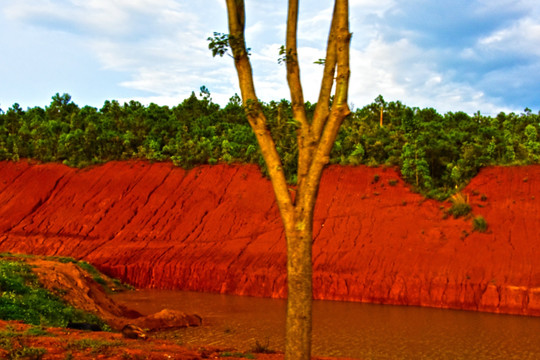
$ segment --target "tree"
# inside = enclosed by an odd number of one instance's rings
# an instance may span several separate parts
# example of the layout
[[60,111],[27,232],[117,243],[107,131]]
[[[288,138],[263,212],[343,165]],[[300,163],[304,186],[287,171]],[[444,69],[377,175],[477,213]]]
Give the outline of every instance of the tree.
[[535,126],[530,124],[525,127],[524,133],[526,138],[525,143],[525,147],[527,150],[529,157],[532,161],[537,161],[540,153],[540,143],[538,140],[538,134],[537,130]]
[[[226,0],[228,16],[229,35],[215,34],[209,46],[215,55],[223,56],[230,46],[238,76],[242,99],[248,121],[255,134],[267,167],[284,227],[287,244],[287,275],[288,291],[285,356],[287,360],[299,359],[308,360],[311,355],[312,291],[312,234],[314,209],[323,168],[329,161],[329,155],[342,122],[350,113],[347,101],[350,72],[349,63],[350,34],[348,20],[348,0],[336,0],[328,40],[321,87],[316,107],[311,118],[306,112],[301,83],[297,46],[298,0],[289,0],[286,36],[286,44],[281,54],[286,66],[294,120],[297,124],[297,142],[298,152],[297,187],[295,195],[290,192],[282,164],[260,103],[256,95],[248,49],[245,43],[245,8],[243,0]],[[336,86],[333,98],[331,97],[335,79]]]

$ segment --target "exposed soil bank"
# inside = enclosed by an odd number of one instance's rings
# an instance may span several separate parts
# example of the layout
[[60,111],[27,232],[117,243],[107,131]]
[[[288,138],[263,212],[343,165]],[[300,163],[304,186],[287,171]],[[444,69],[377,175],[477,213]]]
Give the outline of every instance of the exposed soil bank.
[[[243,295],[282,297],[286,296],[285,242],[270,183],[262,177],[256,166],[204,166],[188,171],[166,164],[150,164],[143,162],[112,162],[102,166],[79,170],[56,164],[32,165],[25,162],[0,162],[0,251],[69,256],[87,260],[106,273],[140,287],[219,292]],[[443,219],[442,204],[411,192],[393,169],[330,166],[324,173],[315,214],[314,241],[314,294],[315,298],[428,306],[531,315],[540,315],[540,238],[536,230],[540,227],[540,166],[483,169],[466,189],[475,214],[484,216],[489,226],[487,233],[473,233],[470,219]]]

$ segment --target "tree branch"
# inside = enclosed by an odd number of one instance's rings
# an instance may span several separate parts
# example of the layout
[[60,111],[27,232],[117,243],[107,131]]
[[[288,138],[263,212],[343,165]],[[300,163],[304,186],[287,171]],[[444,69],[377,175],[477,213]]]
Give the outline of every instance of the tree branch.
[[319,141],[322,131],[330,113],[330,100],[332,87],[333,87],[335,71],[337,61],[336,30],[337,26],[336,21],[336,10],[337,4],[335,4],[333,14],[329,35],[328,37],[326,55],[324,65],[324,69],[319,96],[313,118],[312,127],[312,133],[315,143]]
[[311,126],[307,118],[305,110],[305,105],[300,78],[300,72],[297,48],[297,35],[298,13],[299,0],[289,0],[286,39],[286,52],[285,56],[287,71],[287,81],[289,86],[291,97],[291,104],[294,118],[301,126],[297,129],[298,157],[297,176],[298,191],[302,191],[303,184],[308,172],[313,147],[312,145]]
[[336,92],[330,113],[326,122],[324,122],[321,136],[317,144],[317,147],[312,157],[312,161],[306,179],[306,189],[302,192],[299,205],[303,209],[309,209],[314,208],[323,167],[329,162],[329,155],[342,122],[351,113],[347,103],[348,84],[350,75],[349,60],[349,51],[351,35],[349,31],[348,16],[348,0],[336,0],[332,29],[335,25],[337,71],[336,86]]
[[256,95],[253,79],[252,70],[245,44],[244,29],[244,0],[227,0],[227,4],[229,24],[229,44],[232,50],[239,81],[242,98],[248,120],[255,134],[263,156],[267,165],[269,173],[276,197],[276,199],[285,227],[293,228],[294,220],[293,201],[287,185],[282,164],[273,139],[267,125],[267,120],[263,113],[261,105]]
[[286,41],[286,57],[287,79],[289,85],[291,97],[291,102],[295,119],[300,122],[302,127],[308,124],[307,121],[304,105],[303,91],[300,80],[300,72],[297,48],[297,34],[298,12],[298,0],[290,0],[289,2],[287,26]]

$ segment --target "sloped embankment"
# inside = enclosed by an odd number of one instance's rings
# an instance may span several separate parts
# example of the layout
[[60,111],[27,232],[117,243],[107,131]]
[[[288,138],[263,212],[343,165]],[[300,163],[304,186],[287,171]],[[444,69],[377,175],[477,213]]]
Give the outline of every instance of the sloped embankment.
[[[113,280],[99,273],[94,269],[90,271],[85,267],[69,258],[30,256],[21,256],[9,254],[1,254],[0,261],[27,263],[39,280],[40,287],[60,298],[72,307],[97,316],[113,329],[120,331],[125,325],[130,324],[151,330],[197,326],[202,325],[202,318],[195,314],[187,314],[178,310],[162,309],[156,313],[143,315],[136,311],[114,301],[108,294],[114,289],[128,291],[117,284]],[[40,322],[40,317],[24,316],[25,312],[24,307],[19,308],[20,304],[25,303],[24,299],[37,304],[40,300],[36,295],[32,298],[17,287],[11,287],[9,293],[15,298],[20,299],[12,307],[15,313],[9,319],[18,319],[28,323],[33,323],[31,319]],[[41,322],[49,323],[51,321],[58,326],[64,319],[69,320],[69,312],[63,316],[55,317],[50,314],[44,314]],[[8,275],[8,281],[14,279]],[[41,309],[46,307],[41,303]],[[4,308],[10,306],[3,304]],[[87,325],[91,324],[81,323]]]
[[[286,296],[285,245],[281,224],[269,182],[252,165],[204,166],[188,171],[165,164],[150,164],[143,162],[112,162],[102,166],[78,170],[55,164],[31,165],[25,162],[0,162],[0,250],[75,257],[87,260],[103,271],[137,286],[277,297]],[[483,169],[466,189],[475,213],[484,216],[490,226],[487,233],[472,232],[470,220],[442,218],[441,204],[412,193],[392,169],[330,166],[324,173],[315,216],[314,239],[314,294],[315,298],[429,306],[532,315],[540,315],[540,239],[536,231],[540,226],[540,166]]]

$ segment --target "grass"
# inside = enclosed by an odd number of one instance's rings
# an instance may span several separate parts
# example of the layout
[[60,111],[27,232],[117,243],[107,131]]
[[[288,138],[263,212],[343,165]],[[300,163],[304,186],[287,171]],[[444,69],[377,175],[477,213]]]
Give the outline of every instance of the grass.
[[23,335],[28,336],[52,336],[54,335],[46,331],[44,327],[40,326],[32,326],[26,330],[23,334]]
[[103,289],[108,292],[114,292],[118,290],[132,290],[134,289],[131,285],[123,284],[119,279],[109,279],[109,282],[103,278],[102,274],[92,265],[85,261],[74,261],[80,268],[84,270],[92,276],[93,280],[102,285]]
[[483,233],[487,231],[487,227],[488,227],[486,220],[481,216],[475,216],[472,222],[473,224],[473,231],[475,231]]
[[127,346],[123,341],[113,341],[94,339],[80,339],[67,344],[66,349],[71,350],[90,350],[94,354],[100,354],[105,352],[111,348],[116,347]]
[[8,360],[24,359],[25,360],[38,360],[42,359],[47,352],[45,349],[41,348],[23,346],[12,350],[8,352],[7,357]]
[[106,289],[107,287],[107,283],[103,278],[100,272],[92,265],[87,262],[83,261],[80,261],[76,263],[80,268],[84,270],[92,276],[93,280],[100,284],[101,285]]
[[32,272],[32,268],[27,264],[19,260],[6,260],[0,257],[0,319],[9,320],[19,320],[29,324],[60,327],[65,327],[68,322],[86,322],[103,326],[106,324],[95,315],[76,309],[68,305],[58,297],[50,292],[42,288],[36,275]]
[[256,358],[254,354],[247,352],[248,353],[236,352],[224,352],[219,355],[221,357],[230,357],[239,358],[254,359]]
[[[61,263],[71,263],[75,264],[85,271],[91,276],[93,280],[100,284],[107,293],[126,290],[131,290],[135,289],[131,285],[122,283],[119,279],[104,278],[102,274],[91,264],[85,261],[80,261],[71,257],[53,256],[44,256],[41,258],[51,261],[57,261]],[[13,254],[8,252],[6,253],[0,253],[0,261],[3,259],[20,259],[35,258],[35,255],[27,254]],[[58,293],[60,293],[66,290],[59,290]]]
[[259,342],[258,340],[255,341],[255,345],[254,346],[251,350],[251,352],[256,353],[268,354],[272,354],[276,353],[276,351],[270,348],[269,345],[269,339],[267,338],[265,343],[264,344]]
[[277,352],[269,348],[269,339],[267,338],[265,343],[261,343],[256,339],[255,344],[248,352],[233,352],[229,351],[223,352],[218,356],[222,357],[232,357],[239,358],[254,359],[256,358],[254,354],[273,354]]
[[5,329],[0,332],[0,348],[7,350],[6,359],[31,359],[40,360],[46,353],[46,349],[25,346],[22,341],[24,337],[31,336],[36,336],[51,335],[39,327],[31,327],[23,332],[16,331],[11,325],[7,325]]
[[460,218],[458,217],[466,216],[472,211],[472,207],[470,206],[468,196],[466,197],[461,193],[457,193],[451,196],[450,200],[452,204],[450,208],[446,210],[445,215],[451,215],[455,218]]
[[41,326],[33,326],[29,327],[26,331],[22,332],[16,331],[11,325],[7,325],[4,330],[0,331],[0,339],[4,339],[17,337],[24,336],[52,336],[54,335],[48,332]]

